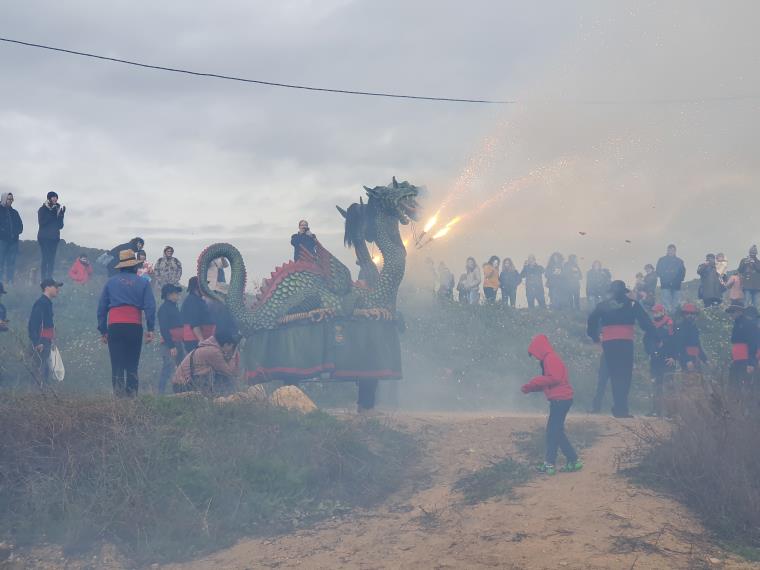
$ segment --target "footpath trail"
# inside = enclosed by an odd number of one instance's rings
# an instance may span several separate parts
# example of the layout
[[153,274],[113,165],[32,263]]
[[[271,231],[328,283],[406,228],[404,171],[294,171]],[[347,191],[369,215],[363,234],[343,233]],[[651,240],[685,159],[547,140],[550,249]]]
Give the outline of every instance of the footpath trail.
[[712,544],[700,524],[678,503],[632,484],[616,472],[616,457],[633,440],[629,427],[648,420],[628,420],[627,425],[606,417],[571,416],[569,422],[597,422],[602,436],[582,454],[587,465],[582,472],[537,478],[517,489],[513,498],[498,498],[468,506],[452,487],[459,478],[508,455],[517,456],[512,435],[542,426],[545,419],[540,415],[436,414],[402,414],[388,417],[391,424],[415,434],[422,441],[425,454],[417,474],[410,478],[408,485],[379,507],[321,523],[313,528],[269,539],[249,539],[200,560],[169,566],[175,570],[239,570],[259,568],[356,569],[475,569],[488,568],[545,569],[568,568],[576,569],[755,568],[759,566],[735,559]]

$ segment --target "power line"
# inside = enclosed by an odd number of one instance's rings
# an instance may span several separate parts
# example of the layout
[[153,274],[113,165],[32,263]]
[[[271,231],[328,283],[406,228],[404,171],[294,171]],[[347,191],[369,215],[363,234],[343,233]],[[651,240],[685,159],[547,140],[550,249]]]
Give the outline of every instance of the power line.
[[118,63],[144,68],[202,77],[226,80],[270,86],[320,92],[404,99],[447,102],[503,105],[517,103],[517,101],[505,100],[473,99],[445,97],[437,97],[366,91],[316,87],[296,84],[291,84],[244,78],[214,73],[201,72],[155,65],[95,54],[0,37],[0,41],[25,46]]
[[[528,102],[515,100],[478,99],[428,96],[319,87],[246,78],[156,65],[40,44],[0,37],[0,41],[21,46],[41,49],[149,69],[200,77],[240,82],[244,83],[317,92],[427,101],[498,105],[511,105]],[[634,104],[649,105],[688,104],[749,101],[760,100],[760,94],[706,96],[702,97],[682,98],[620,99],[537,100],[536,103],[569,103],[583,105],[611,105]]]

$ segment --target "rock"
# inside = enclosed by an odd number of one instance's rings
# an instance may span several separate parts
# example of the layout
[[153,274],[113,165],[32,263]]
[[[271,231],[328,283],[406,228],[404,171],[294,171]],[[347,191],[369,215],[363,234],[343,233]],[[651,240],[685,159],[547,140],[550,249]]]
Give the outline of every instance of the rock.
[[723,561],[717,558],[712,557],[708,559],[708,560],[711,565],[713,565],[717,566],[722,564],[724,562]]
[[311,399],[301,390],[295,386],[283,386],[275,391],[270,397],[270,401],[273,405],[306,414],[311,412],[317,410],[317,407]]
[[241,394],[244,399],[262,402],[268,401],[268,397],[265,389],[262,384],[257,384],[249,387],[246,391]]

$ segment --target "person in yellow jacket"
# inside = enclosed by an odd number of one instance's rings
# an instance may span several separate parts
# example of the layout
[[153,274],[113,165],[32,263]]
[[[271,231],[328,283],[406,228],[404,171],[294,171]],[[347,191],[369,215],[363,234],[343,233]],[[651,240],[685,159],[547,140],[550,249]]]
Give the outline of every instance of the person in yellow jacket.
[[484,295],[487,303],[494,303],[496,300],[496,293],[499,287],[499,275],[500,259],[496,256],[491,256],[488,262],[483,265],[483,285]]

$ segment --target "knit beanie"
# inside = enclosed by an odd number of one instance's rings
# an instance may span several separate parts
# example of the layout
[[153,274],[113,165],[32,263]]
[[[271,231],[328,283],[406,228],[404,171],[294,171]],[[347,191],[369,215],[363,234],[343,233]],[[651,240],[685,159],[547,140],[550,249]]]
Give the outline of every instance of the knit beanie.
[[53,197],[58,198],[58,194],[56,192],[52,191],[51,191],[47,193],[47,198],[46,198],[48,201],[52,199]]

